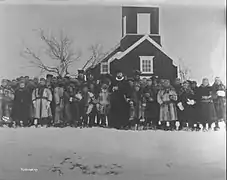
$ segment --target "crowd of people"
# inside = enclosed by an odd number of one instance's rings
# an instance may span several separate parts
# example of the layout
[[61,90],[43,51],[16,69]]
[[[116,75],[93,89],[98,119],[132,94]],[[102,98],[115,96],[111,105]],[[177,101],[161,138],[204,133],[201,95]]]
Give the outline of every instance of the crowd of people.
[[140,72],[136,70],[133,78],[125,77],[121,71],[117,71],[115,77],[109,74],[101,76],[96,80],[90,71],[85,73],[83,70],[78,70],[78,78],[73,78],[69,76],[63,77],[56,77],[50,74],[43,78],[36,78],[32,79],[27,76],[18,78],[14,80],[3,79],[1,82],[0,93],[0,126],[6,125],[10,127],[27,127],[31,126],[40,127],[64,127],[68,126],[75,127],[92,127],[96,126],[120,129],[151,129],[174,130],[208,130],[212,128],[211,124],[215,124],[214,130],[218,130],[220,121],[226,122],[226,89],[220,78],[216,77],[213,85],[210,85],[208,79],[204,78],[201,85],[197,87],[197,82],[188,80],[183,82],[178,78],[172,83],[167,79],[160,79],[155,76],[148,78],[140,78]]

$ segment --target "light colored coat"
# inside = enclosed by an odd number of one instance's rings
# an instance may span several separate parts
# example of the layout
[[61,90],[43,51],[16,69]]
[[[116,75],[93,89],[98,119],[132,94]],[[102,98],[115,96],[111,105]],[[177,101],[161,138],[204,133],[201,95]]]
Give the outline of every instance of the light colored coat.
[[109,113],[110,105],[110,93],[108,92],[100,92],[98,97],[96,106],[99,113],[102,114],[107,115]]
[[177,116],[176,105],[175,101],[177,101],[177,96],[176,92],[172,89],[166,90],[163,89],[159,91],[157,96],[157,100],[160,105],[160,121],[174,121],[178,119]]
[[33,91],[32,96],[32,100],[34,108],[34,118],[38,118],[36,119],[51,117],[52,115],[51,111],[50,104],[52,100],[52,95],[51,91],[47,88],[45,88],[42,95],[40,97],[38,93],[39,89],[40,88],[37,88]]

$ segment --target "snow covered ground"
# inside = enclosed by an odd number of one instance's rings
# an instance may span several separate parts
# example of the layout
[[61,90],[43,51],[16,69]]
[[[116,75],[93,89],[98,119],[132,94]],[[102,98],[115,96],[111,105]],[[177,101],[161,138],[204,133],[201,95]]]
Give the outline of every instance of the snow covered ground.
[[143,131],[122,131],[111,129],[92,128],[88,129],[62,128],[20,128],[16,129],[4,128],[0,128],[0,180],[224,180],[226,168],[226,134],[224,130],[217,132],[185,132]]

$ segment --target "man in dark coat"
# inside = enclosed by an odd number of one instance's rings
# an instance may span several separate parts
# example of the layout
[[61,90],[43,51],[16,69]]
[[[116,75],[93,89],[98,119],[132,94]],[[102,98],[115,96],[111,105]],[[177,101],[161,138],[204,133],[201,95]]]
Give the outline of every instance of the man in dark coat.
[[20,126],[22,125],[21,121],[22,123],[23,121],[23,126],[28,126],[28,124],[30,116],[30,110],[32,102],[31,99],[31,95],[28,89],[25,88],[25,82],[23,81],[21,81],[19,85],[19,89],[16,90],[13,104],[14,104],[12,112],[12,116],[16,124],[16,126]]
[[111,108],[110,111],[110,119],[109,123],[110,127],[113,127],[118,129],[123,128],[124,128],[128,125],[129,115],[129,105],[126,99],[127,97],[127,92],[128,88],[127,87],[127,83],[121,71],[117,71],[116,76],[116,77],[113,82],[113,86],[112,90],[113,92],[110,99]]

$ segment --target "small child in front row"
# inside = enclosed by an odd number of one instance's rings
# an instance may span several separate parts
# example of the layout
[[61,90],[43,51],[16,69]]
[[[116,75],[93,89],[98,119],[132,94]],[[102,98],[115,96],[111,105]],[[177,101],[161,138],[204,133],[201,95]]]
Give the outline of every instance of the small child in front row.
[[100,126],[100,121],[102,127],[106,126],[106,120],[108,113],[109,115],[110,105],[110,94],[108,90],[108,86],[107,84],[103,84],[101,88],[100,93],[98,95],[96,107],[97,107],[98,114],[97,121],[97,125]]

